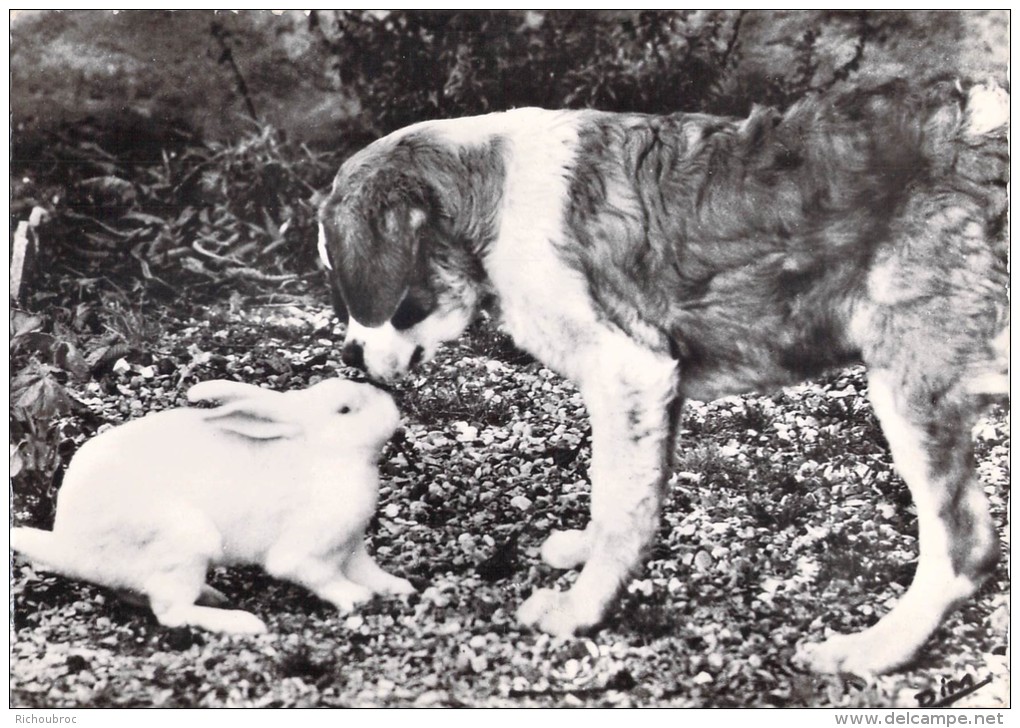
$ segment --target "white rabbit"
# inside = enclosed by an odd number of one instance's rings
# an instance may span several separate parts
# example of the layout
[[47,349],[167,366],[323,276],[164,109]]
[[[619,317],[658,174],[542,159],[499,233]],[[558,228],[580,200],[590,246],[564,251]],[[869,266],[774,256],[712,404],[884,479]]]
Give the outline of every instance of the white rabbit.
[[369,384],[332,378],[300,391],[276,392],[241,383],[216,380],[197,384],[188,391],[189,402],[210,401],[223,403],[214,409],[185,408],[155,413],[111,429],[86,443],[73,457],[59,493],[53,532],[24,527],[11,529],[12,548],[52,571],[145,596],[159,622],[168,626],[193,625],[224,633],[264,633],[266,625],[251,613],[196,604],[222,603],[224,597],[204,583],[209,564],[258,564],[273,576],[299,583],[345,612],[376,593],[404,594],[415,591],[409,582],[384,572],[365,551],[364,531],[377,506],[378,484],[376,463],[382,447],[399,424],[399,413],[390,395]]

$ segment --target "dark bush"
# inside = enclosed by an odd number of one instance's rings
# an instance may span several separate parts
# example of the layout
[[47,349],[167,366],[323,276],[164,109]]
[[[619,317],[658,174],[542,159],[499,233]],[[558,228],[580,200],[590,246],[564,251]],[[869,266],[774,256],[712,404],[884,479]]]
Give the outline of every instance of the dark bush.
[[343,84],[361,99],[367,123],[382,133],[421,119],[482,113],[524,106],[583,108],[657,113],[701,109],[708,107],[736,59],[741,15],[732,13],[551,11],[547,12],[433,12],[403,11],[368,13],[347,11],[332,15],[313,15]]
[[[660,113],[691,111],[743,114],[755,103],[785,106],[811,89],[843,80],[858,68],[870,29],[865,14],[857,16],[853,55],[819,75],[819,69],[831,63],[831,52],[818,32],[809,28],[794,44],[791,64],[763,72],[740,70],[743,11],[556,11],[399,11],[314,13],[310,18],[335,65],[341,84],[362,101],[364,125],[378,134],[422,119],[454,117],[526,106]],[[848,30],[854,34],[854,16],[848,16]]]

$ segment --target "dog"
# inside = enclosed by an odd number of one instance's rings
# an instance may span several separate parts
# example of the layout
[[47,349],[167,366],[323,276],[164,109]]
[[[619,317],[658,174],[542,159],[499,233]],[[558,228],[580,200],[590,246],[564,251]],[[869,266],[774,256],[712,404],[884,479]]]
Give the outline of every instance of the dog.
[[777,388],[856,361],[868,365],[869,394],[899,472],[912,494],[919,516],[920,560],[912,585],[894,609],[870,629],[802,647],[797,658],[816,671],[868,674],[893,670],[908,663],[951,610],[976,591],[999,557],[996,532],[973,470],[970,431],[982,403],[1008,392],[1007,92],[990,83],[969,89],[939,83],[921,92],[896,83],[806,98],[784,111],[756,107],[746,120],[686,112],[666,116],[525,108],[482,116],[417,123],[378,140],[344,162],[320,208],[320,251],[350,315],[342,358],[380,381],[396,381],[463,331],[480,307],[491,306],[520,347],[578,385],[592,422],[591,517],[586,529],[551,533],[541,548],[542,559],[555,568],[584,567],[569,591],[537,590],[518,610],[519,621],[562,637],[597,626],[655,535],[682,402]]
[[53,532],[30,528],[12,528],[11,546],[45,569],[111,587],[129,600],[150,606],[160,624],[171,627],[192,625],[219,632],[245,634],[266,633],[266,624],[250,612],[222,608],[227,598],[205,583],[209,564],[260,564],[272,575],[299,583],[344,612],[377,594],[409,594],[415,590],[409,582],[384,572],[365,550],[364,532],[375,510],[378,493],[377,457],[400,421],[392,396],[369,384],[330,378],[301,391],[277,392],[238,382],[213,380],[194,385],[188,392],[189,401],[222,403],[213,409],[183,408],[154,413],[103,432],[85,444],[72,458],[59,493]]

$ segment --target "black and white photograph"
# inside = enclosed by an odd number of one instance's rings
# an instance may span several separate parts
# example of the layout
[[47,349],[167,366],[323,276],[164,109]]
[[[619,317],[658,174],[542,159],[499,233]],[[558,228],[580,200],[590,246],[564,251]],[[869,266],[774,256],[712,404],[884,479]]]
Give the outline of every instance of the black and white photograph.
[[10,534],[9,708],[38,712],[102,708],[815,708],[852,718],[847,709],[967,709],[970,723],[999,723],[1010,704],[1010,283],[1009,10],[559,10],[14,10],[9,12]]

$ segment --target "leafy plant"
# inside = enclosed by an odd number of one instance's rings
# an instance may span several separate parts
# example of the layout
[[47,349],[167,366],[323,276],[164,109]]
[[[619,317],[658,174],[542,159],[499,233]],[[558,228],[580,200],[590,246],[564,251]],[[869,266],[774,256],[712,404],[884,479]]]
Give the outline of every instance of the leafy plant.
[[46,522],[52,514],[60,469],[62,464],[61,449],[65,439],[62,431],[60,418],[70,412],[72,401],[59,379],[62,373],[60,369],[32,358],[11,381],[10,435],[11,439],[9,467],[13,486],[27,509],[29,521]]
[[[53,214],[44,233],[43,266],[51,262],[85,276],[99,271],[173,292],[183,283],[252,281],[284,284],[298,280],[301,273],[315,270],[315,191],[327,184],[339,165],[339,152],[317,153],[302,145],[290,144],[272,127],[254,125],[236,141],[167,147],[157,160],[140,165],[121,160],[92,141],[60,142],[47,152],[50,158],[47,168],[25,171],[18,194],[30,202],[42,201]],[[63,182],[62,190],[52,194],[50,180]]]
[[114,289],[99,293],[96,303],[82,301],[72,308],[52,304],[46,316],[12,308],[10,318],[11,340],[10,469],[18,504],[31,522],[45,523],[52,514],[56,492],[67,458],[86,435],[81,426],[89,421],[69,390],[80,387],[93,379],[103,379],[117,360],[140,352],[157,333],[143,312],[143,304]]

